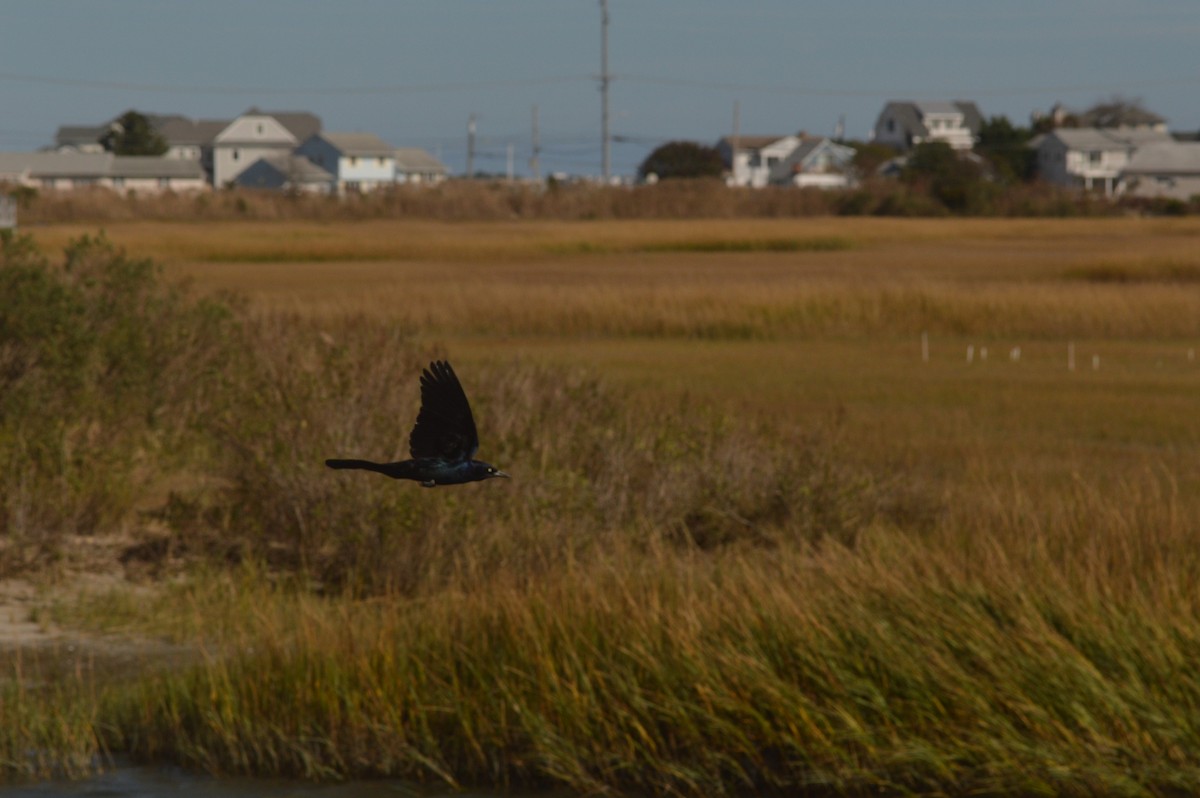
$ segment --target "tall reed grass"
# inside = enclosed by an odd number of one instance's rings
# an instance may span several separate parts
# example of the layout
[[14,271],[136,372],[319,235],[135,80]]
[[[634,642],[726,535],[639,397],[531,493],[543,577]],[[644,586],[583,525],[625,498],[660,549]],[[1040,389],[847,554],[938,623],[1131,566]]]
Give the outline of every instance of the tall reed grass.
[[1189,664],[1197,654],[1195,503],[1176,494],[1168,476],[1148,472],[1108,494],[1082,484],[1064,495],[1033,484],[977,486],[996,500],[953,512],[938,527],[919,536],[890,525],[874,525],[859,545],[683,551],[663,540],[648,547],[617,539],[601,553],[528,580],[519,557],[429,596],[348,602],[267,586],[255,571],[177,590],[152,607],[131,604],[117,621],[143,623],[179,636],[201,635],[210,654],[196,669],[156,677],[116,693],[102,714],[104,744],[152,760],[167,759],[214,772],[330,777],[389,775],[453,785],[568,786],[574,790],[713,795],[816,790],[835,792],[1130,794],[1194,791],[1200,784],[1200,730],[1194,720],[1200,684]]
[[[131,553],[190,559],[189,578],[161,586],[150,599],[120,591],[60,605],[56,619],[112,634],[152,634],[193,647],[194,659],[180,667],[139,667],[136,679],[80,667],[47,685],[20,673],[0,687],[0,770],[11,776],[85,772],[110,752],[224,773],[336,778],[393,775],[454,785],[529,786],[674,795],[822,792],[1145,794],[1200,790],[1197,584],[1200,503],[1174,472],[1081,462],[1055,480],[985,450],[944,465],[956,478],[931,485],[921,473],[848,451],[838,418],[806,423],[743,416],[693,400],[631,395],[584,372],[507,359],[463,374],[484,435],[482,455],[520,476],[511,483],[429,491],[364,474],[332,474],[320,464],[327,456],[399,457],[416,405],[415,374],[428,358],[445,354],[376,316],[339,317],[252,311],[236,299],[199,297],[159,281],[155,269],[96,239],[76,242],[55,262],[14,236],[5,238],[0,283],[22,300],[1,310],[0,461],[30,480],[0,482],[8,570],[48,564],[64,534],[127,527]],[[1093,293],[1079,307],[1110,312]],[[83,418],[90,434],[66,435]]]

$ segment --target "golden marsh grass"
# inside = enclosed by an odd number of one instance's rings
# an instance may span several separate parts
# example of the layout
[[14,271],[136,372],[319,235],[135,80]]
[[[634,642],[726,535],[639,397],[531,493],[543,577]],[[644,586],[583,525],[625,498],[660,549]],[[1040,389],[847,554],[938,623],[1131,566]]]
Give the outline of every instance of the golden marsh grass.
[[[108,633],[159,635],[200,651],[196,667],[101,684],[85,673],[53,695],[18,687],[0,694],[0,711],[24,720],[0,736],[8,773],[48,769],[12,752],[50,750],[75,763],[102,749],[224,773],[409,777],[458,785],[565,785],[575,790],[697,795],[800,792],[1149,794],[1200,790],[1197,591],[1200,575],[1200,421],[1193,410],[1200,381],[1200,224],[1193,220],[812,220],[613,222],[112,224],[111,240],[206,289],[239,290],[252,299],[237,345],[168,372],[179,389],[157,419],[188,411],[199,434],[149,431],[163,467],[208,478],[177,494],[157,518],[172,528],[164,547],[201,563],[150,600],[122,591],[59,604],[56,620]],[[453,358],[476,405],[486,455],[519,477],[501,490],[426,491],[381,480],[333,480],[318,465],[325,454],[399,455],[416,406],[415,370],[434,354]],[[52,225],[34,233],[51,250],[80,230]],[[137,436],[116,441],[147,459],[156,452]],[[921,360],[920,333],[929,332],[930,360]]]

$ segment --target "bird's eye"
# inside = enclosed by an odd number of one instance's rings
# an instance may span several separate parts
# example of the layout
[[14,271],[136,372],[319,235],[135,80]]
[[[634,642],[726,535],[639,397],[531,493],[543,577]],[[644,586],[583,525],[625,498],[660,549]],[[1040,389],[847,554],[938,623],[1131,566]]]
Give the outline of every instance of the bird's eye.
[[488,469],[488,473],[495,473],[495,469],[490,467]]

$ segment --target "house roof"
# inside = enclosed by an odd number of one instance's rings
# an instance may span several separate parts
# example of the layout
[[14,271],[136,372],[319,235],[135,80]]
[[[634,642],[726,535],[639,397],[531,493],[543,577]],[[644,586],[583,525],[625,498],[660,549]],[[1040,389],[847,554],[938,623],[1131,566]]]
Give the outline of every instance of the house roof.
[[1069,149],[1073,150],[1100,151],[1124,150],[1158,142],[1168,142],[1172,140],[1169,133],[1143,128],[1096,128],[1057,128],[1038,139],[1038,145],[1047,139],[1056,139]]
[[35,178],[52,178],[61,177],[96,178],[107,176],[110,163],[113,156],[109,153],[39,152],[9,152],[0,154],[0,175],[28,175]]
[[55,135],[56,146],[70,146],[84,144],[96,144],[109,129],[109,124],[102,125],[63,125],[58,128]]
[[394,152],[394,148],[372,133],[349,133],[325,132],[318,135],[329,143],[343,155],[352,156],[382,156],[391,157]]
[[262,159],[282,174],[303,183],[322,182],[328,182],[334,179],[332,173],[303,156],[289,154],[266,157]]
[[183,117],[176,117],[165,120],[158,130],[170,145],[187,144],[210,145],[218,134],[230,124],[231,120],[193,120]]
[[205,178],[205,172],[198,161],[189,159],[171,158],[147,156],[112,156],[109,168],[109,176],[127,178],[160,178],[201,179]]
[[421,148],[410,147],[406,148],[398,148],[394,150],[394,156],[397,169],[406,171],[435,172],[443,173],[447,171],[447,167],[429,152]]
[[930,132],[923,120],[926,115],[933,114],[962,113],[964,127],[977,134],[983,125],[983,116],[974,102],[958,100],[952,101],[890,101],[881,113],[881,118],[890,110],[892,117],[905,128],[925,136]]
[[1160,174],[1183,175],[1200,175],[1200,142],[1187,142],[1165,141],[1140,147],[1133,154],[1123,171],[1127,174]]
[[320,131],[322,126],[320,118],[312,113],[304,111],[267,111],[261,110],[256,107],[251,107],[242,115],[260,115],[269,116],[275,119],[295,137],[297,141],[301,142]]
[[[793,134],[785,134],[783,135],[740,135],[736,137],[738,150],[758,150],[776,143],[792,135]],[[723,143],[732,148],[735,138],[731,136],[721,137],[718,143]]]
[[197,161],[153,156],[117,156],[107,153],[37,152],[0,152],[0,175],[26,175],[30,178],[66,178],[93,179],[117,177],[129,178],[204,178],[204,171]]

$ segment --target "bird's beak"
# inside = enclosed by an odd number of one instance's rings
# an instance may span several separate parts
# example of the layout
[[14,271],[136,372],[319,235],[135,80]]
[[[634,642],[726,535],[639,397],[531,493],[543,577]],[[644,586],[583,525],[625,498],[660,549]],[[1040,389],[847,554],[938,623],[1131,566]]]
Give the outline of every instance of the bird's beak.
[[491,476],[494,478],[500,478],[511,479],[511,476],[507,473],[500,470],[496,470]]

